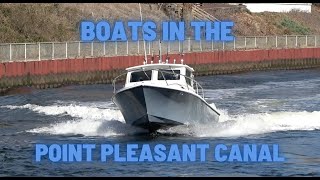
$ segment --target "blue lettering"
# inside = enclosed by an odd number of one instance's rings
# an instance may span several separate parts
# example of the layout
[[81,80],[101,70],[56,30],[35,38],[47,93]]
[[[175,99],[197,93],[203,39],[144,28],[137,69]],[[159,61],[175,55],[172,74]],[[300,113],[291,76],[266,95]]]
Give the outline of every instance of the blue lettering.
[[238,161],[242,161],[241,153],[239,147],[239,145],[237,144],[233,144],[235,145],[232,145],[228,161],[232,161],[236,160]]
[[283,162],[285,160],[284,157],[279,157],[279,145],[275,144],[273,146],[273,161],[278,162]]
[[56,162],[61,160],[61,147],[57,144],[52,144],[49,148],[49,158],[52,162]]
[[100,21],[96,26],[96,36],[99,41],[107,41],[110,37],[110,26],[108,22],[104,21]]
[[170,148],[170,151],[169,152],[167,161],[168,161],[172,162],[173,160],[178,161],[179,161],[180,163],[181,159],[179,151],[178,146],[177,144],[172,144]]
[[191,22],[191,27],[194,27],[194,34],[195,40],[200,41],[201,39],[201,27],[204,27],[205,26],[205,22]]
[[136,144],[127,144],[127,161],[130,162],[136,162],[139,160],[137,159],[139,158],[135,157],[132,156],[136,155],[136,151],[132,150],[134,149],[138,149],[138,145]]
[[162,25],[162,40],[164,41],[168,41],[169,39],[169,22],[163,22]]
[[121,41],[126,41],[127,39],[127,38],[123,24],[121,21],[117,21],[114,26],[114,28],[112,36],[112,41],[118,41],[118,39]]
[[183,158],[182,156],[183,161],[188,161],[187,159],[189,158],[190,161],[195,161],[196,159],[196,148],[195,144],[191,144],[189,149],[189,146],[187,144],[183,144],[182,146],[183,150]]
[[124,157],[120,157],[120,151],[119,144],[115,144],[114,147],[114,161],[119,162],[125,162],[126,160],[126,158]]
[[92,162],[92,149],[95,149],[95,144],[83,144],[83,148],[86,149],[86,158],[87,156],[86,161],[90,162],[91,160]]
[[67,162],[68,160],[68,144],[63,144],[62,147],[62,160],[63,162]]
[[102,144],[101,147],[101,161],[104,162],[106,161],[106,156],[108,156],[112,154],[113,154],[114,150],[113,146],[109,144]]
[[47,154],[48,152],[48,147],[46,145],[42,144],[36,144],[36,160],[37,162],[41,161],[41,158],[42,156]]
[[93,22],[89,21],[82,21],[80,25],[81,29],[80,28],[81,33],[80,31],[81,37],[81,41],[90,41],[94,40],[95,36],[94,30],[95,26]]
[[155,154],[158,154],[154,156],[155,160],[159,162],[165,161],[166,157],[166,155],[163,151],[167,150],[166,149],[166,147],[162,144],[157,144],[154,148]]
[[223,150],[227,150],[227,149],[226,145],[222,144],[218,144],[215,148],[215,159],[220,162],[222,162],[227,160],[227,156],[225,155],[221,156],[220,153],[221,149]]
[[206,149],[210,148],[209,147],[209,144],[197,144],[197,148],[201,149],[200,150],[200,159],[202,162],[206,160]]
[[185,37],[184,38],[184,33],[185,29],[184,22],[179,22],[179,28],[175,22],[171,22],[169,23],[170,29],[170,40],[172,41],[176,40],[176,36],[177,38],[177,40],[183,41]]
[[272,160],[268,145],[267,144],[263,144],[261,147],[260,153],[259,154],[258,161],[260,162],[264,160],[265,160],[269,162],[273,161]]
[[75,145],[78,147],[76,149],[74,144],[69,144],[69,162],[75,161],[73,160],[75,159],[77,161],[82,161],[82,148],[80,144]]
[[230,21],[224,21],[226,22],[221,22],[221,40],[224,41],[232,41],[234,40],[234,36],[233,35],[229,35],[231,34],[231,30],[234,25],[234,22]]
[[[81,21],[80,27],[81,41],[92,41],[96,38],[100,41],[106,41],[110,39],[113,41],[127,41],[126,27],[125,29],[123,22],[119,21],[115,22],[112,32],[109,23],[105,21],[99,21],[96,25],[91,21]],[[194,30],[194,40],[200,41],[203,35],[203,32],[205,32],[205,39],[208,41],[214,40],[215,41],[233,41],[235,37],[231,34],[234,22],[230,21],[226,21],[220,22],[216,21],[212,22],[197,21],[193,21],[190,25]],[[141,26],[143,31],[142,37],[144,41],[151,41],[155,40],[157,36],[156,29],[157,27],[155,22],[149,21],[145,22],[133,21],[127,23],[131,31],[131,39],[135,41],[139,40],[139,30]],[[162,22],[162,41],[181,41],[185,40],[185,22],[174,22],[171,21],[167,22]],[[205,31],[202,29],[205,28]]]
[[251,161],[255,161],[256,163],[257,159],[257,146],[256,144],[252,144],[252,148],[251,150],[250,145],[246,144],[244,145],[243,160],[243,161],[248,162],[249,156],[251,160]]
[[143,144],[140,156],[139,161],[145,161],[145,160],[149,161],[153,161],[151,150],[149,145],[147,144]]
[[132,39],[133,41],[137,41],[139,37],[138,32],[138,27],[141,27],[142,26],[142,22],[128,22],[128,26],[131,27],[132,31],[131,29]]
[[156,32],[152,29],[156,29],[156,24],[153,22],[149,21],[145,23],[144,22],[143,28],[144,32],[145,32],[143,36],[144,40],[147,41],[152,41],[156,39]]
[[[211,22],[206,22],[206,40],[209,41],[214,40],[215,41],[219,41],[220,39],[220,22],[216,22],[216,20],[213,24],[214,24],[214,28],[212,28],[212,24]],[[214,34],[214,36],[212,40],[212,38],[212,34]]]

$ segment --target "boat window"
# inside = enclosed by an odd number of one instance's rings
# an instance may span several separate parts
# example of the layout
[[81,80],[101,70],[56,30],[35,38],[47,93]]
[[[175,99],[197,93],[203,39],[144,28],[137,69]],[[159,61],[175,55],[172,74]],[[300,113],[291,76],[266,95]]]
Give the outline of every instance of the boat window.
[[179,80],[180,78],[180,70],[160,70],[162,71],[158,71],[158,80]]
[[134,82],[143,81],[151,80],[152,70],[147,70],[149,71],[143,71],[133,72],[131,73],[131,77],[130,82]]
[[[190,70],[186,70],[186,79],[185,77],[187,84],[191,86],[191,71]],[[189,78],[190,78],[190,79],[189,80]]]

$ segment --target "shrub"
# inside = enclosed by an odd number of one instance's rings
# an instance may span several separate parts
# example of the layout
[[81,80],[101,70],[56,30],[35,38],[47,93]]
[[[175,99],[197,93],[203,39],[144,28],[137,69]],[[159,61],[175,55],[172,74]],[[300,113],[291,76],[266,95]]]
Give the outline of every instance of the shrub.
[[280,24],[280,25],[286,29],[286,31],[288,31],[301,35],[306,35],[310,33],[310,28],[306,27],[301,24],[299,24],[296,22],[287,18],[283,18]]

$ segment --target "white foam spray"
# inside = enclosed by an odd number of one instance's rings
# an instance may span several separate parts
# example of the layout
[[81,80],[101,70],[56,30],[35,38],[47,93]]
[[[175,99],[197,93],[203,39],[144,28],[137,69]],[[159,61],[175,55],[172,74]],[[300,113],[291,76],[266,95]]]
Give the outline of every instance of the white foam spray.
[[[306,112],[308,111],[292,112],[277,112],[253,114],[247,114],[229,115],[226,110],[220,109],[221,117],[220,115],[219,123],[205,124],[198,124],[187,127],[183,126],[179,126],[165,130],[159,131],[162,133],[174,133],[190,135],[197,137],[235,137],[269,133],[271,132],[297,130],[313,130],[320,129],[320,111]],[[62,135],[67,134],[80,134],[86,136],[107,136],[126,135],[135,131],[133,127],[125,124],[122,114],[119,110],[109,108],[103,109],[102,107],[92,106],[89,104],[82,105],[78,103],[77,105],[72,104],[68,105],[57,105],[41,106],[32,104],[28,104],[20,106],[14,106],[10,105],[1,107],[13,109],[29,109],[35,112],[46,115],[61,116],[68,115],[72,117],[70,120],[59,122],[53,122],[48,126],[37,128],[27,131],[33,133],[58,134]]]

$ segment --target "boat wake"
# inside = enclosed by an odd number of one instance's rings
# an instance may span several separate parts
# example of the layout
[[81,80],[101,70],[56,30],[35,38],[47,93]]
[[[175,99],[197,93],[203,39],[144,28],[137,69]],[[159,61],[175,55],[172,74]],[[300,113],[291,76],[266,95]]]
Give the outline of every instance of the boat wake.
[[258,135],[275,132],[282,131],[305,130],[316,130],[320,129],[320,123],[319,119],[320,115],[320,111],[309,112],[305,111],[297,112],[275,112],[271,113],[249,114],[229,115],[226,110],[220,110],[221,115],[220,116],[219,123],[198,125],[183,129],[179,127],[174,127],[166,131],[168,132],[181,133],[187,132],[191,130],[194,136],[201,137],[238,137],[252,135]]
[[[0,108],[19,109],[28,109],[36,113],[47,116],[55,116],[55,119],[69,119],[53,122],[49,122],[49,125],[43,127],[39,127],[26,131],[32,133],[50,134],[57,135],[70,135],[97,136],[120,136],[134,134],[142,130],[125,124],[124,119],[120,111],[111,106],[111,102],[107,102],[98,106],[92,104],[76,103],[69,103],[57,104],[46,106],[41,106],[33,104],[28,104],[20,106],[7,105]],[[164,130],[159,130],[159,133],[164,134],[178,134],[197,137],[238,137],[252,135],[258,135],[280,131],[305,130],[316,130],[320,129],[320,111],[309,112],[305,111],[297,112],[278,112],[254,114],[246,114],[230,115],[226,110],[220,109],[221,117],[220,115],[219,123],[211,124],[201,124],[186,126],[179,126]]]

